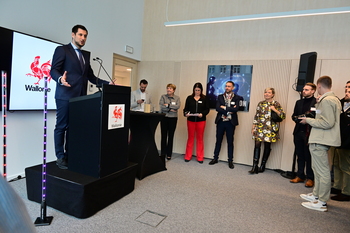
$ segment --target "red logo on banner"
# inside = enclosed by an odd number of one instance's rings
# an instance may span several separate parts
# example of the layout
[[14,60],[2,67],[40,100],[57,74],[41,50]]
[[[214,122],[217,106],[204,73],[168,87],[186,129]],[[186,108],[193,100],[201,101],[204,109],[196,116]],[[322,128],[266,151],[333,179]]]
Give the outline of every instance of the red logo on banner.
[[51,60],[50,60],[45,63],[43,63],[39,68],[39,64],[40,56],[36,56],[30,66],[32,73],[28,73],[25,75],[38,78],[38,81],[33,84],[38,85],[41,79],[45,78],[46,76],[49,83],[52,78],[50,75],[51,65]]
[[122,109],[120,106],[118,109],[118,106],[116,106],[113,112],[113,116],[114,114],[113,118],[116,118],[116,122],[119,120],[117,119],[122,119],[122,113],[123,115]]

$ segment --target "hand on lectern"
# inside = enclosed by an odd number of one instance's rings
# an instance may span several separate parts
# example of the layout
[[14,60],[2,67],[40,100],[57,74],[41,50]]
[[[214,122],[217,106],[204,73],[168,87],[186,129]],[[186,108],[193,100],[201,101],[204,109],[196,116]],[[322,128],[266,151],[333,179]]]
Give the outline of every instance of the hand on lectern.
[[113,85],[117,85],[117,80],[115,78],[112,83],[112,81],[108,84]]

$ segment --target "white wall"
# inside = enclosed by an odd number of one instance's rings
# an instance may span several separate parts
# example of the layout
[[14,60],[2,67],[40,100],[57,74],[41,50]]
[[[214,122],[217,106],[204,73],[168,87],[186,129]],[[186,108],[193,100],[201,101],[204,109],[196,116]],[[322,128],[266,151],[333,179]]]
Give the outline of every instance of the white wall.
[[[21,32],[66,44],[71,41],[71,28],[76,24],[81,24],[87,27],[89,34],[85,49],[91,52],[92,58],[97,56],[103,59],[106,70],[112,75],[113,52],[136,60],[141,60],[142,35],[144,0],[107,0],[97,1],[75,0],[71,1],[65,0],[60,1],[54,0],[16,0],[12,1],[0,0],[0,26]],[[25,167],[36,165],[42,161],[43,149],[42,141],[43,139],[43,112],[14,112],[7,114],[7,165],[8,163],[7,171],[8,179],[23,173]],[[55,122],[55,112],[49,112],[48,117],[48,161],[55,160],[53,142],[53,133]],[[134,48],[134,54],[126,53],[124,49],[126,44]],[[93,69],[97,72],[98,65],[91,61]],[[108,80],[107,76],[101,72],[100,78]],[[2,158],[0,164],[2,168]]]

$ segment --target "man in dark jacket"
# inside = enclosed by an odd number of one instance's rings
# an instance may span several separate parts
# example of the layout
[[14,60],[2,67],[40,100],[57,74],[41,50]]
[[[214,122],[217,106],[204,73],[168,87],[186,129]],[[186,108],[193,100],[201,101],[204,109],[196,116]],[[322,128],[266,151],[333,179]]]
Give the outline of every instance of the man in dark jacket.
[[214,158],[209,162],[209,166],[219,162],[218,161],[219,155],[224,134],[226,133],[227,142],[228,148],[228,164],[230,169],[234,169],[233,160],[233,154],[234,144],[233,146],[235,128],[238,124],[237,111],[242,109],[243,103],[243,99],[241,96],[233,94],[234,84],[232,81],[227,81],[225,87],[225,93],[218,96],[216,107],[217,115],[215,121],[217,126],[216,131],[216,142],[214,152]]
[[93,71],[90,65],[90,53],[80,49],[85,45],[88,33],[87,29],[81,25],[75,25],[72,29],[72,40],[69,44],[57,47],[54,53],[52,61],[52,65],[50,73],[53,79],[57,82],[55,95],[56,107],[56,123],[54,133],[55,152],[57,159],[56,163],[60,169],[67,169],[67,156],[68,158],[66,139],[69,126],[69,118],[68,120],[69,112],[69,99],[75,97],[82,96],[87,94],[87,86],[89,81],[95,84],[108,84],[109,82],[99,79],[93,74]]
[[341,146],[335,150],[334,163],[333,161],[334,169],[334,183],[331,189],[331,194],[338,194],[331,197],[332,200],[341,201],[350,201],[350,81],[348,81],[346,86],[345,93],[345,97],[341,100],[342,110],[340,117]]
[[[314,183],[314,176],[311,165],[311,155],[309,150],[308,141],[309,135],[311,130],[311,126],[307,124],[301,124],[298,118],[299,116],[304,115],[311,116],[316,114],[313,110],[315,110],[316,97],[315,99],[314,94],[316,90],[316,85],[312,83],[307,83],[303,88],[302,94],[303,98],[297,101],[295,105],[294,111],[292,117],[296,124],[293,132],[295,148],[295,151],[297,155],[297,162],[298,166],[297,175],[294,179],[290,180],[291,183],[297,183],[304,182],[306,177],[306,180],[305,187],[313,187]],[[304,172],[306,166],[306,176]]]

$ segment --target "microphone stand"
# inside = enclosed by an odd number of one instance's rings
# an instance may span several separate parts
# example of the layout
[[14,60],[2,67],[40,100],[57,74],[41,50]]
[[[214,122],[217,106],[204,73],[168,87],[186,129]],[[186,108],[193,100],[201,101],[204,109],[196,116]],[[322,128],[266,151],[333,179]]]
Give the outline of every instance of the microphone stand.
[[[100,75],[101,65],[102,65],[100,62],[100,65],[97,76],[96,77],[96,87],[98,88],[98,92],[101,92],[101,87],[102,86],[98,85],[99,75]],[[95,57],[93,60],[96,61]]]
[[[108,73],[105,69],[102,63],[103,63],[102,59],[101,59],[97,57],[95,58],[93,58],[93,60],[98,62],[100,65],[100,69],[102,66],[102,68],[110,80],[113,86],[114,85],[115,85],[112,79]],[[98,84],[98,81],[97,82]]]

